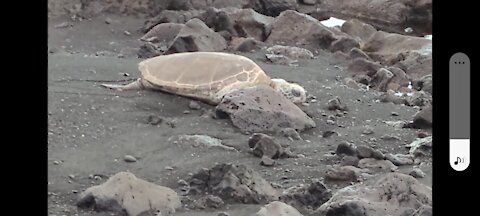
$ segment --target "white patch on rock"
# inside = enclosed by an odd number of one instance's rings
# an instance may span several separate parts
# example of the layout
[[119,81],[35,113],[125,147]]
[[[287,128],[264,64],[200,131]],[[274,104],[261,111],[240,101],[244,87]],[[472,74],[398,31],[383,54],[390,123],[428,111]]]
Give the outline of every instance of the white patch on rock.
[[320,22],[324,25],[328,27],[342,26],[345,21],[345,20],[340,19],[333,17],[331,17],[328,19]]
[[418,148],[422,146],[427,145],[432,142],[432,136],[430,136],[423,138],[419,138],[415,140],[411,143],[406,146],[410,148],[409,152],[410,154],[414,154],[414,153]]

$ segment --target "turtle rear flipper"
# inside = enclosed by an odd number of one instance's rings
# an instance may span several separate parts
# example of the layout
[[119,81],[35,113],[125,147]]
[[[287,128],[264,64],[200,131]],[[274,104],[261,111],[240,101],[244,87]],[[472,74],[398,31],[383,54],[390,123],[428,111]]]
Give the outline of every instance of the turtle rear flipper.
[[141,82],[141,79],[137,79],[137,80],[131,83],[125,85],[115,84],[101,84],[101,86],[106,88],[113,89],[118,91],[133,90],[138,90],[143,89],[143,86]]

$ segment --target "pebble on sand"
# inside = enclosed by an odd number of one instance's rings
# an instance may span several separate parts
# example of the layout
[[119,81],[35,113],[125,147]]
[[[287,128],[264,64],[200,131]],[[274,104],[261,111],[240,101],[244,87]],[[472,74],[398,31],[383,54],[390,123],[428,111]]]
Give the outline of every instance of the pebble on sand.
[[124,161],[127,162],[135,162],[138,160],[133,156],[129,155],[125,155],[124,157]]
[[108,18],[106,18],[105,21],[106,24],[111,24],[112,23],[112,19]]
[[160,117],[154,115],[150,115],[149,117],[148,115],[148,119],[147,122],[152,125],[157,125],[163,122],[164,119]]
[[391,141],[396,141],[401,140],[401,138],[397,136],[393,135],[384,135],[380,137],[382,140]]
[[327,138],[335,134],[338,136],[339,135],[338,132],[334,131],[327,131],[323,132],[322,136],[323,138]]
[[409,174],[410,175],[416,178],[424,178],[426,175],[422,170],[418,168],[415,168],[411,170]]
[[370,127],[366,127],[362,132],[362,134],[366,135],[370,135],[374,133],[373,129]]
[[274,160],[270,158],[265,155],[261,157],[263,158],[262,159],[260,164],[264,166],[274,166],[276,164],[275,160]]
[[188,107],[193,110],[200,110],[201,108],[200,104],[198,102],[194,101],[190,101]]
[[73,26],[74,25],[68,22],[63,22],[54,26],[56,28],[64,28]]
[[336,152],[334,152],[338,155],[343,155],[356,156],[356,146],[353,144],[346,141],[341,141],[337,146]]
[[327,104],[327,109],[329,110],[333,110],[348,111],[348,109],[346,105],[341,103],[340,99],[337,97],[334,98],[329,100]]

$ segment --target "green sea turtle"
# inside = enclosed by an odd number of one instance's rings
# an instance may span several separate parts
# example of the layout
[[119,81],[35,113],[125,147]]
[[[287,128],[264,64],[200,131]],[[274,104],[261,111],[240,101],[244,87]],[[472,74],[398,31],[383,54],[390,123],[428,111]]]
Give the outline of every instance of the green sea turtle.
[[248,58],[243,56],[233,54],[218,52],[185,52],[173,54],[157,56],[143,61],[139,63],[140,78],[133,82],[127,85],[107,84],[101,84],[105,87],[122,91],[125,90],[148,89],[157,90],[188,97],[196,99],[213,105],[217,105],[225,94],[235,90],[258,85],[268,85],[282,94],[294,103],[299,104],[305,102],[306,94],[304,88],[297,84],[288,82],[282,79],[272,79],[254,62]]

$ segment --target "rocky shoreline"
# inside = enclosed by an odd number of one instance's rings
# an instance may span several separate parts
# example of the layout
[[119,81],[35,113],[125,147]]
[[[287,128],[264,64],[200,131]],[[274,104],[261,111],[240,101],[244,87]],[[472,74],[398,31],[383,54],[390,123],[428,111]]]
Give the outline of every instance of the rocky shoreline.
[[[104,1],[49,1],[49,215],[256,215],[260,216],[335,215],[398,215],[432,215],[432,184],[423,180],[431,178],[432,76],[432,40],[423,36],[431,34],[431,1],[324,1],[268,0],[164,1],[142,0]],[[257,63],[272,77],[279,77],[299,83],[307,90],[307,102],[297,106],[269,88],[255,87],[227,94],[216,107],[186,98],[159,92],[112,92],[93,85],[106,80],[119,80],[135,76],[136,63],[144,59],[161,55],[197,51],[229,52],[249,57]],[[327,26],[321,23],[331,17],[345,19],[341,26]]]

